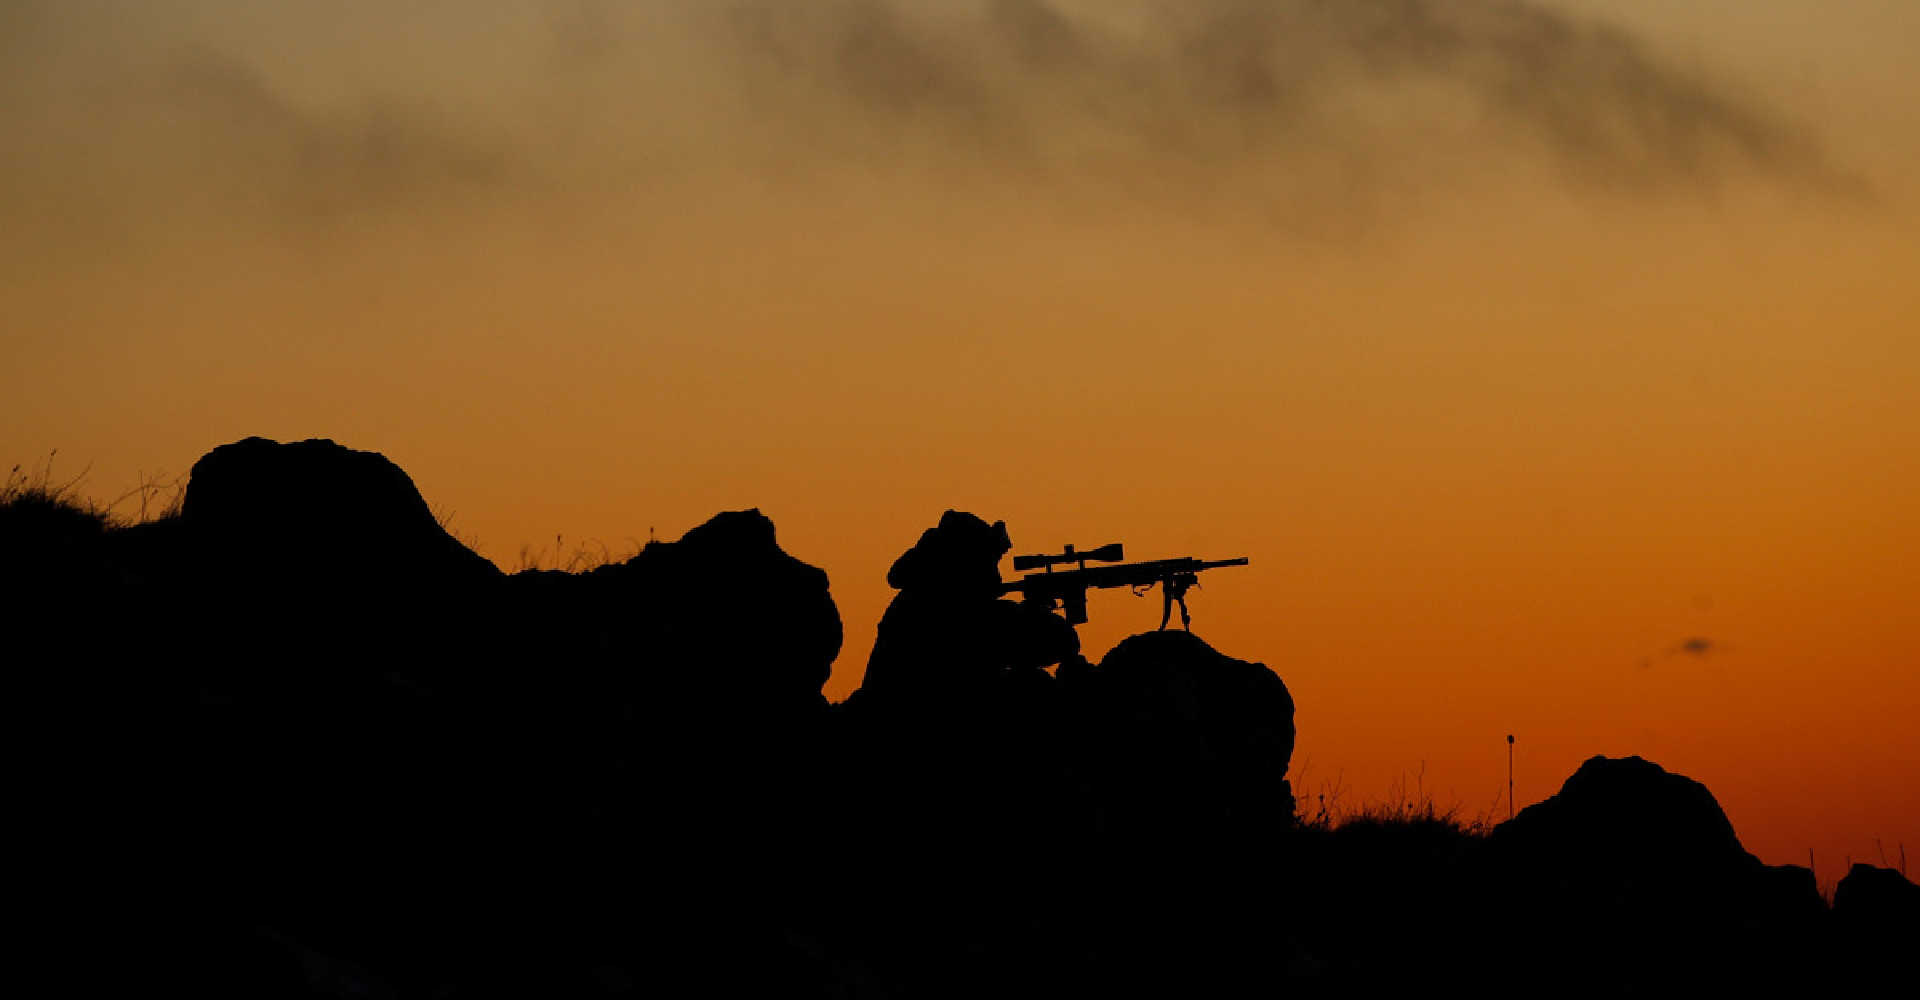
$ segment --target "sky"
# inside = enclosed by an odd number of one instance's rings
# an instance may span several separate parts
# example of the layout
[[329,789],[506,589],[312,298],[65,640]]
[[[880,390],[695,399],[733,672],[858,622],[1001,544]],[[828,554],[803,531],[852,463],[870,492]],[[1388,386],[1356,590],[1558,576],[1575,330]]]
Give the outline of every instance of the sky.
[[[1427,797],[1468,817],[1504,818],[1510,733],[1517,805],[1544,799],[1589,755],[1641,755],[1707,784],[1764,861],[1813,864],[1822,881],[1920,846],[1920,274],[1920,7],[1902,0],[1052,0],[719,0],[641,3],[6,2],[0,20],[0,463],[51,462],[103,500],[184,474],[200,453],[240,437],[325,438],[392,457],[461,537],[507,569],[631,551],[729,510],[757,507],[774,519],[785,550],[827,571],[849,635],[827,695],[857,688],[894,559],[949,507],[1007,521],[1017,553],[1124,542],[1130,558],[1250,558],[1206,576],[1191,598],[1195,631],[1223,652],[1274,668],[1299,702],[1296,792],[1344,807]],[[1158,623],[1158,599],[1096,592],[1082,636],[1090,656]]]

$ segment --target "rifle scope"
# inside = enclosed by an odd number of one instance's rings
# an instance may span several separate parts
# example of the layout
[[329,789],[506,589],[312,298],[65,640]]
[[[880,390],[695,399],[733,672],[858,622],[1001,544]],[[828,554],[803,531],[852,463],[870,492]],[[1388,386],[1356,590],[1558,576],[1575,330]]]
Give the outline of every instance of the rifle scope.
[[1086,552],[1077,552],[1072,545],[1065,546],[1062,553],[1049,555],[1039,554],[1016,556],[1013,561],[1014,571],[1024,571],[1071,563],[1081,565],[1089,561],[1104,562],[1118,562],[1124,558],[1122,543],[1111,543]]

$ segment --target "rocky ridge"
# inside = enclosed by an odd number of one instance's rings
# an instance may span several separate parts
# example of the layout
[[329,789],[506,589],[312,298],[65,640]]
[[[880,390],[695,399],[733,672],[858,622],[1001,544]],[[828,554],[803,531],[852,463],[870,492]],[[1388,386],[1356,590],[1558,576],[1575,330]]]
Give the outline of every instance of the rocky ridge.
[[23,709],[23,856],[34,859],[21,894],[46,995],[182,991],[204,996],[613,996],[633,994],[930,997],[1157,991],[1187,995],[1375,995],[1498,958],[1504,975],[1480,991],[1600,995],[1792,986],[1843,990],[1913,973],[1898,957],[1920,907],[1901,873],[1857,865],[1827,907],[1805,868],[1765,866],[1746,852],[1707,788],[1637,758],[1588,760],[1558,793],[1483,837],[1434,823],[1300,824],[1288,784],[1296,706],[1280,677],[1178,630],[1137,635],[1091,663],[1064,621],[996,598],[1005,527],[949,511],[888,576],[901,592],[868,672],[877,682],[841,706],[820,696],[843,635],[825,573],[780,550],[773,523],[757,511],[724,512],[684,536],[587,573],[502,573],[444,532],[406,474],[384,457],[319,440],[284,444],[253,438],[216,449],[195,466],[180,515],[129,529],[0,506],[0,581]]

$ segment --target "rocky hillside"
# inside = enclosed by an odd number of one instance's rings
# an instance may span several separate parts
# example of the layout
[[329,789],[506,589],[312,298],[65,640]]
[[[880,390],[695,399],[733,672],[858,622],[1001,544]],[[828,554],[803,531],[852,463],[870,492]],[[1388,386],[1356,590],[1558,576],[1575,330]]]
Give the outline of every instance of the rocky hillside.
[[825,573],[780,549],[773,523],[756,511],[724,512],[682,537],[589,572],[501,572],[444,532],[406,474],[382,456],[319,440],[282,444],[255,438],[216,448],[197,463],[176,516],[120,527],[71,504],[0,501],[0,588],[19,742],[20,892],[36,995],[925,997],[1133,995],[1363,996],[1459,981],[1479,993],[1606,995],[1791,987],[1829,994],[1912,976],[1920,892],[1899,873],[1857,865],[1827,907],[1805,869],[1766,867],[1746,852],[1707,788],[1639,759],[1587,761],[1558,794],[1484,836],[1438,821],[1298,823],[1288,782],[1296,706],[1281,678],[1182,631],[1143,633],[1091,663],[1063,618],[999,597],[1004,528],[952,511],[908,549],[887,578],[901,592],[882,623],[866,688],[839,706],[820,695],[843,635]]

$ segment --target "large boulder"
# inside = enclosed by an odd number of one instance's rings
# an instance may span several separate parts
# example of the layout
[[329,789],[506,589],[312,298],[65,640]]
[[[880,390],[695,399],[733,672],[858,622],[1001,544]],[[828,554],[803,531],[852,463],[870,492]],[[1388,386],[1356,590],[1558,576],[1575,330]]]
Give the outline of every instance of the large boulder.
[[1912,942],[1920,939],[1920,887],[1898,870],[1864,863],[1854,863],[1835,888],[1832,907],[1835,918],[1849,938],[1856,941]]
[[1488,842],[1497,868],[1503,872],[1511,903],[1499,916],[1542,972],[1556,976],[1582,968],[1612,989],[1679,988],[1682,980],[1704,985],[1710,977],[1738,976],[1742,982],[1764,978],[1762,962],[1774,961],[1773,974],[1792,978],[1805,972],[1778,963],[1784,944],[1808,935],[1823,909],[1810,871],[1796,866],[1768,867],[1743,848],[1725,812],[1705,785],[1638,757],[1615,759],[1597,756],[1585,761],[1554,796],[1528,807],[1493,831]]
[[1496,830],[1495,838],[1511,850],[1531,852],[1560,864],[1576,881],[1624,874],[1648,881],[1721,879],[1754,871],[1760,863],[1742,847],[1727,816],[1705,785],[1639,757],[1616,759],[1597,756],[1585,761],[1554,796],[1528,807]]
[[382,454],[345,448],[329,440],[309,440],[284,444],[256,437],[215,448],[192,466],[179,524],[196,549],[206,581],[224,590],[268,598],[290,595],[331,605],[397,602],[428,591],[492,581],[500,576],[496,567],[451,536],[437,520],[408,475]]
[[629,736],[678,746],[677,754],[701,745],[711,752],[756,756],[802,729],[819,727],[828,707],[822,691],[842,641],[842,626],[825,573],[780,549],[772,522],[757,509],[720,513],[676,541],[652,541],[630,559],[582,573],[528,570],[510,577],[505,600],[488,626],[500,649],[522,651],[516,659],[541,664],[531,672],[508,662],[500,673],[516,712],[540,712],[561,729],[578,736],[586,725],[615,725]]
[[1920,888],[1898,870],[1856,862],[1836,886],[1833,903],[1834,912],[1846,920],[1862,925],[1888,923],[1920,930]]
[[632,617],[619,642],[642,656],[650,681],[688,697],[750,709],[756,706],[824,706],[821,692],[843,640],[843,628],[825,572],[783,551],[777,542],[774,523],[757,509],[720,513],[674,542],[651,542],[630,560],[593,571],[587,583],[613,591]]
[[1834,889],[1832,909],[1836,961],[1830,963],[1832,975],[1821,984],[1835,995],[1913,995],[1920,986],[1920,970],[1913,961],[1916,941],[1920,941],[1920,888],[1900,870],[1856,862]]
[[1189,631],[1164,630],[1134,635],[1115,646],[1095,669],[1075,671],[1062,685],[1085,733],[1086,768],[1098,775],[1103,797],[1116,822],[1139,825],[1139,832],[1150,837],[1177,835],[1209,836],[1223,830],[1260,831],[1281,828],[1291,821],[1294,803],[1287,772],[1295,741],[1294,702],[1284,682],[1266,666],[1223,655]]

